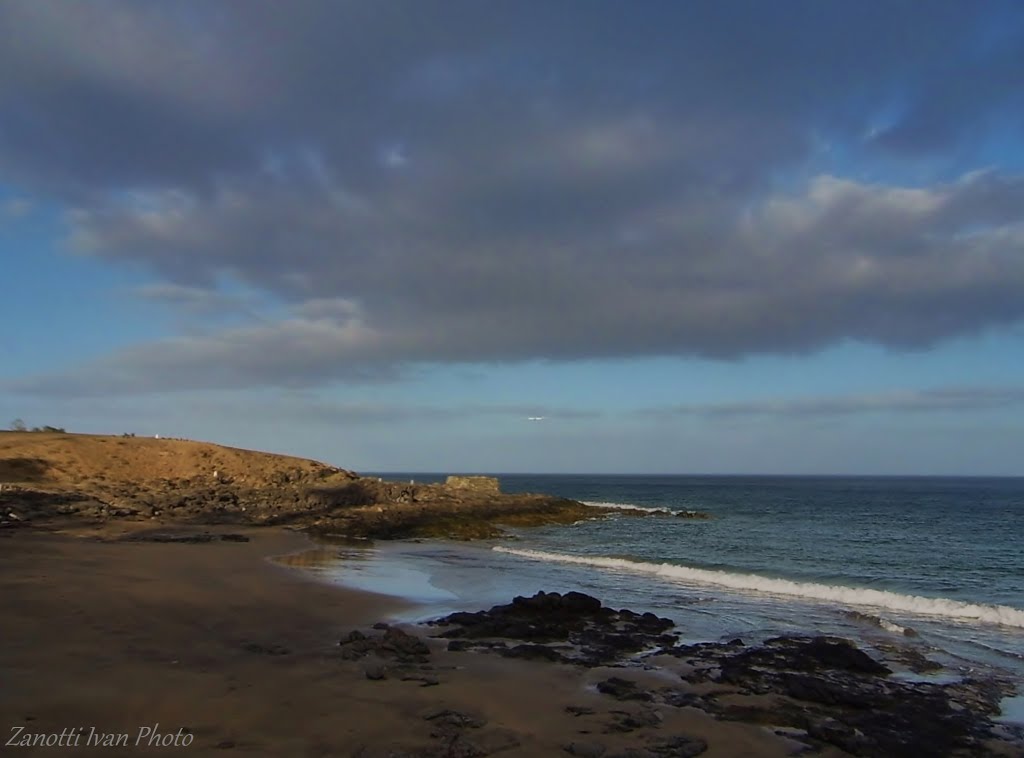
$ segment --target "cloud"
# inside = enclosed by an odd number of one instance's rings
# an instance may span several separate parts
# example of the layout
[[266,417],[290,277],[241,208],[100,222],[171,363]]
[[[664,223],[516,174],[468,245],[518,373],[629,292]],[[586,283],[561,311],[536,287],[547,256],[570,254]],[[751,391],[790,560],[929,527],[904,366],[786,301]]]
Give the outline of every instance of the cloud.
[[[174,337],[130,348],[82,367],[70,373],[39,377],[7,384],[8,390],[30,394],[98,396],[110,394],[137,394],[184,389],[223,389],[248,386],[271,386],[289,388],[310,387],[339,377],[352,382],[377,381],[394,378],[396,368],[376,357],[382,338],[355,319],[340,323],[334,321],[293,318],[268,325],[234,327],[214,333]],[[364,360],[339,366],[339,357],[354,353]]]
[[765,400],[699,405],[682,405],[642,410],[640,415],[658,417],[689,416],[713,419],[763,417],[797,419],[846,416],[875,413],[971,412],[1005,409],[1024,405],[1024,387],[962,387],[869,394],[786,400]]
[[453,422],[483,418],[517,420],[542,414],[542,418],[558,421],[577,421],[598,418],[601,414],[596,411],[580,409],[563,409],[533,405],[469,404],[461,406],[395,405],[364,404],[354,403],[348,404],[319,402],[305,405],[305,413],[322,421],[365,424],[378,423],[400,423],[426,421]]
[[33,208],[32,202],[24,198],[16,198],[7,201],[0,205],[0,223],[4,220],[15,220],[23,217],[32,212]]
[[[65,391],[122,392],[237,386],[293,387],[398,376],[416,364],[673,355],[731,359],[754,353],[801,353],[851,339],[906,349],[1019,322],[1024,312],[1024,177],[1008,168],[989,168],[993,146],[1019,139],[1024,12],[1014,3],[916,3],[799,4],[784,11],[762,3],[651,3],[641,12],[626,4],[520,2],[500,9],[472,2],[306,3],[302,14],[263,0],[241,4],[101,2],[76,7],[38,0],[0,6],[0,27],[19,30],[0,56],[0,177],[64,205],[70,244],[82,254],[151,271],[160,282],[141,294],[213,315],[221,282],[262,295],[249,322],[140,346],[25,384]],[[962,65],[981,87],[952,74]]]
[[[600,412],[587,409],[563,408],[542,405],[465,403],[460,405],[419,404],[415,403],[390,403],[375,401],[340,401],[321,398],[301,390],[277,395],[271,400],[261,404],[260,420],[269,423],[315,425],[349,428],[355,426],[381,426],[429,423],[434,424],[449,424],[482,419],[520,421],[528,416],[541,414],[552,421],[569,422],[588,420],[602,417]],[[243,401],[222,397],[200,400],[192,407],[201,411],[204,416],[234,418],[251,416],[253,404],[251,400]]]
[[249,317],[256,317],[256,308],[258,304],[252,296],[230,294],[214,289],[169,283],[155,283],[136,287],[132,292],[139,299],[168,306],[189,316],[196,317],[236,316]]

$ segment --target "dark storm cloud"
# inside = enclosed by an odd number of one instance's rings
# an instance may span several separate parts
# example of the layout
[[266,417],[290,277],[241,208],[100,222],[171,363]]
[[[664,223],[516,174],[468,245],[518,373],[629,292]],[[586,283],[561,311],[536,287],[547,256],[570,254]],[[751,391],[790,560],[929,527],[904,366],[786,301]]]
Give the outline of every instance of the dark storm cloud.
[[[199,3],[109,2],[73,5],[35,0],[0,5],[0,147],[0,178],[66,203],[71,242],[81,251],[113,262],[143,263],[176,295],[209,291],[225,279],[265,293],[288,312],[275,320],[139,346],[35,387],[105,386],[114,391],[255,385],[296,386],[397,375],[410,363],[674,355],[728,358],[756,352],[803,352],[853,337],[895,347],[927,345],[946,337],[1010,323],[1024,317],[1024,182],[1016,175],[979,168],[978,150],[991,138],[1019,137],[1024,13],[1016,5],[955,3],[597,3],[249,2]],[[910,185],[900,172],[904,157],[918,169],[924,155],[942,178]],[[875,168],[873,181],[843,175],[851,162]]]

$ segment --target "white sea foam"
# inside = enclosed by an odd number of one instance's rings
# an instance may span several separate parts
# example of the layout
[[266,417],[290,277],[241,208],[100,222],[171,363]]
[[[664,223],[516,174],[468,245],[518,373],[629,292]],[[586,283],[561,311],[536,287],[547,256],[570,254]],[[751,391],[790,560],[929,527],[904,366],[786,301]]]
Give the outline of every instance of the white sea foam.
[[907,628],[889,621],[883,618],[879,618],[879,626],[884,630],[897,634],[906,635],[908,631]]
[[1024,629],[1024,610],[1006,606],[977,604],[942,598],[929,598],[879,590],[804,582],[696,568],[666,563],[661,564],[598,556],[581,556],[496,546],[495,551],[537,560],[592,566],[602,568],[631,571],[665,578],[718,586],[736,590],[794,597],[886,609],[923,615],[979,621]]
[[676,512],[664,507],[656,507],[640,506],[632,504],[598,501],[582,501],[584,505],[600,508],[619,510],[629,510],[670,515],[672,515]]
[[878,615],[868,614],[857,611],[848,611],[843,614],[849,619],[874,625],[886,631],[907,636],[914,636],[915,632],[911,629],[892,622]]

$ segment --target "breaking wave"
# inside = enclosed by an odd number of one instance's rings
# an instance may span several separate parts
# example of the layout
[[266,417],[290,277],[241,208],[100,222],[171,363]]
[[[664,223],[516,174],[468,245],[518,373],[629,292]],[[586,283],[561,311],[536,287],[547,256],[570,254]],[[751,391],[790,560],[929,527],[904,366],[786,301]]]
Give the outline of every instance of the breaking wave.
[[1024,629],[1024,610],[1007,606],[976,604],[949,599],[906,595],[888,591],[804,582],[696,568],[666,563],[659,564],[619,558],[571,555],[534,550],[494,546],[494,551],[542,561],[557,562],[636,572],[665,578],[718,586],[738,590],[886,609],[928,616],[977,621]]
[[916,631],[910,628],[892,622],[880,616],[856,611],[845,611],[844,616],[852,621],[869,624],[889,632],[906,636],[916,636]]
[[627,510],[640,511],[648,513],[652,513],[673,515],[677,512],[663,507],[653,507],[641,506],[630,504],[612,502],[596,501],[582,501],[584,505],[600,508],[619,510]]

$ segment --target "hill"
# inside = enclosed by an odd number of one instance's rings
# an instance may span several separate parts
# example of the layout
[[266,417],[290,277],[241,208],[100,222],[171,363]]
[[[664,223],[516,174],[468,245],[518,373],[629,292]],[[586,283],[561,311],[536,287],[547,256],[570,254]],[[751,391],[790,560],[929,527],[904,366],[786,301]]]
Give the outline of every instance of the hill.
[[126,483],[150,487],[164,485],[171,481],[212,481],[223,478],[257,487],[310,478],[318,479],[336,475],[355,476],[340,469],[307,459],[228,447],[204,442],[174,439],[31,432],[0,432],[0,483],[38,485],[61,490],[70,489],[95,493],[109,492]]
[[187,440],[126,437],[40,432],[1,432],[0,437],[0,528],[30,527],[45,528],[116,523],[289,525],[316,532],[356,537],[407,537],[411,536],[490,537],[500,533],[496,524],[564,523],[608,514],[573,501],[541,495],[509,495],[500,493],[497,482],[455,478],[447,485],[420,485],[383,481],[310,460]]

